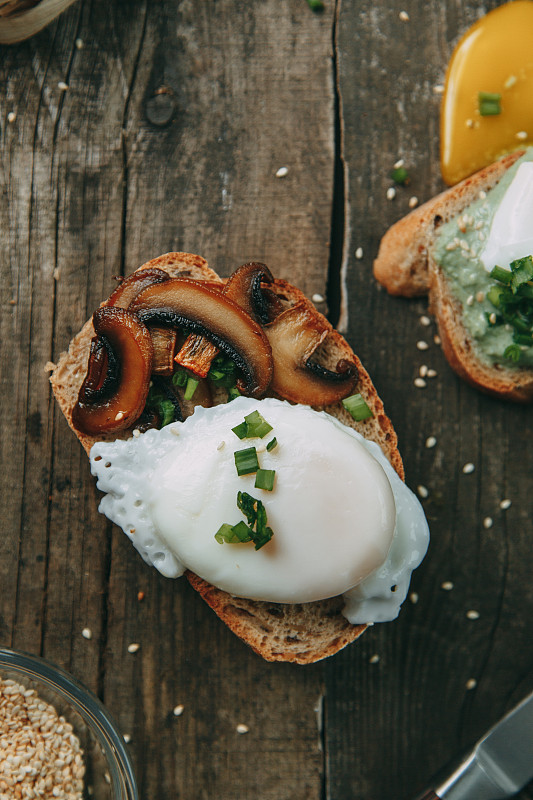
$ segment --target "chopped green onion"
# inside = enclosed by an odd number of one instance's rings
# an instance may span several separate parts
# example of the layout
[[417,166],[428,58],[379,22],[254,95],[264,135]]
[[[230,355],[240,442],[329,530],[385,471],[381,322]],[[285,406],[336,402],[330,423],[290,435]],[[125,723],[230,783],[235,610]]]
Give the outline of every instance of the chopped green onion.
[[273,535],[273,531],[267,524],[266,511],[261,501],[246,493],[238,492],[237,505],[247,518],[248,526],[243,520],[233,526],[225,522],[218,530],[214,538],[221,544],[227,543],[232,544],[253,541],[256,551],[269,542]]
[[342,400],[342,404],[344,407],[350,414],[355,421],[361,421],[374,416],[373,413],[365,401],[360,394],[356,394]]
[[227,397],[228,402],[235,399],[240,396],[240,393],[236,386],[235,386],[228,388],[228,399]]
[[528,256],[514,261],[510,263],[512,274],[511,280],[510,282],[513,293],[516,293],[519,287],[529,281],[533,280],[533,260],[532,256]]
[[278,443],[276,437],[273,438],[273,439],[268,442],[266,446],[266,450],[269,452],[273,450],[276,447]]
[[274,486],[275,470],[259,468],[256,474],[255,484],[255,488],[262,489],[268,491],[272,491]]
[[244,421],[231,430],[241,439],[248,438],[262,438],[272,430],[272,426],[267,422],[257,410],[256,410],[245,416]]
[[405,185],[409,183],[409,174],[406,168],[402,165],[394,168],[390,174],[391,179],[398,185]]
[[161,427],[164,427],[169,424],[175,420],[175,409],[173,404],[170,399],[165,399],[160,402],[159,407],[161,414]]
[[194,394],[199,383],[199,380],[188,376],[184,397],[185,400],[191,400]]
[[175,386],[179,387],[183,387],[186,385],[188,378],[187,374],[184,370],[180,369],[173,374],[172,378],[172,382]]
[[522,345],[528,347],[533,347],[533,337],[531,333],[528,335],[524,333],[518,333],[514,332],[512,337],[515,344]]
[[496,265],[490,273],[490,277],[494,278],[502,283],[509,284],[512,278],[512,271],[508,270]]
[[233,526],[227,523],[223,523],[220,527],[214,537],[218,543],[223,544],[224,542],[229,543],[234,543],[240,541],[233,531]]
[[240,476],[256,472],[259,468],[256,449],[255,446],[234,452],[235,465],[239,476]]
[[322,12],[324,9],[324,4],[323,0],[307,0],[309,7],[315,12]]
[[521,347],[515,343],[510,345],[505,349],[504,353],[504,357],[514,362],[514,363],[518,363],[520,359],[521,355]]
[[489,116],[501,114],[501,94],[497,93],[483,92],[478,92],[478,105],[480,116]]

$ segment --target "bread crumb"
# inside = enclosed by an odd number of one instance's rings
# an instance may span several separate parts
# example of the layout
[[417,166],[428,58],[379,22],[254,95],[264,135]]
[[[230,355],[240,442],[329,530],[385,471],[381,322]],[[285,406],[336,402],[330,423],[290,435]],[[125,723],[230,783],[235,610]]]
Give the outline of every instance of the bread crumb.
[[183,704],[179,704],[174,707],[173,711],[173,715],[177,717],[182,715],[184,710],[184,706]]
[[288,168],[286,167],[281,167],[276,171],[275,176],[277,178],[283,178],[287,176],[288,172]]
[[473,678],[471,678],[466,682],[465,686],[467,690],[471,690],[477,687],[477,680]]
[[468,619],[472,620],[476,620],[479,619],[480,615],[478,611],[473,610],[469,610],[466,615]]
[[484,518],[483,523],[483,527],[486,529],[490,529],[493,525],[493,519],[489,516],[488,516]]
[[429,436],[426,440],[425,445],[426,448],[430,449],[435,447],[437,443],[437,439],[433,436]]
[[44,367],[44,372],[51,372],[55,370],[56,369],[56,365],[55,363],[51,361],[47,361]]
[[441,584],[441,588],[446,591],[451,591],[454,587],[454,583],[450,581],[446,581]]
[[462,470],[464,474],[470,474],[474,472],[475,468],[474,464],[470,462],[468,462],[463,466]]
[[143,591],[139,591],[137,595],[137,598],[138,602],[142,602],[144,600],[145,596],[145,592]]
[[82,635],[84,639],[90,640],[92,637],[92,631],[87,627],[82,630]]
[[240,734],[244,734],[249,732],[249,728],[246,724],[239,723],[236,727],[236,731]]
[[425,388],[427,385],[426,381],[422,378],[419,377],[414,379],[414,385],[418,388]]
[[363,257],[363,249],[362,247],[358,247],[355,251],[355,257],[356,259],[361,260]]
[[429,491],[424,485],[420,485],[417,487],[417,491],[419,495],[422,499],[426,499],[429,495]]
[[136,653],[140,648],[140,644],[138,643],[133,643],[129,644],[127,649],[129,653]]
[[500,509],[505,510],[507,510],[512,505],[511,500],[507,499],[503,499],[500,503],[499,505]]
[[396,196],[396,189],[393,187],[389,187],[386,192],[386,196],[388,200],[393,200]]

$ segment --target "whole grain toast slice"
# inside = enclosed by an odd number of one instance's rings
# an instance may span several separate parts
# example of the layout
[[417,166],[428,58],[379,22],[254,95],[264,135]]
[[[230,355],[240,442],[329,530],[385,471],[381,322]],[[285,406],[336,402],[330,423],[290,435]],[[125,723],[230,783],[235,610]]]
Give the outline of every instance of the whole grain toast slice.
[[509,400],[520,402],[533,402],[533,370],[486,363],[476,355],[475,347],[462,322],[462,307],[451,291],[445,276],[431,256],[436,231],[444,224],[459,215],[484,192],[494,188],[511,166],[525,153],[522,149],[511,153],[440,194],[414,210],[391,227],[382,238],[377,256],[374,262],[374,275],[391,295],[410,297],[429,295],[429,308],[436,318],[444,354],[452,367],[462,378],[481,391]]
[[[302,604],[279,604],[233,597],[188,571],[186,575],[191,584],[229,628],[265,659],[271,661],[287,661],[302,664],[312,663],[335,653],[362,634],[367,625],[351,625],[341,613],[344,603],[342,597]],[[302,292],[285,281],[277,279],[271,287],[287,306],[303,301],[316,317],[318,324],[328,326],[328,335],[320,349],[320,360],[324,366],[334,369],[340,358],[355,361],[359,371],[357,388],[372,411],[374,416],[357,423],[340,403],[317,409],[325,411],[379,445],[400,477],[404,478],[402,461],[397,446],[397,437],[369,375],[342,336],[331,327]],[[95,441],[130,437],[130,431],[93,437],[78,432],[72,424],[72,411],[86,373],[90,342],[95,332],[89,320],[72,341],[67,352],[62,353],[50,377],[54,394],[68,423],[88,454]],[[187,277],[193,279],[223,282],[202,257],[186,253],[169,253],[144,264],[140,269],[157,267],[168,272],[171,277]]]

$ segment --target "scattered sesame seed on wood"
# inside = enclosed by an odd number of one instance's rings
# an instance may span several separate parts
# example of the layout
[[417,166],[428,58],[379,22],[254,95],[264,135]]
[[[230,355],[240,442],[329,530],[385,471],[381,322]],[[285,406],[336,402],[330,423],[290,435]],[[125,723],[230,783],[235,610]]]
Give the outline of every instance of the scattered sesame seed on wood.
[[184,706],[183,704],[179,704],[174,707],[173,711],[173,715],[177,717],[182,715],[184,710]]
[[362,247],[358,247],[355,251],[355,257],[356,259],[361,260],[363,257],[363,249]]
[[466,615],[468,619],[472,620],[476,620],[480,618],[480,614],[478,611],[474,610],[469,610]]
[[316,293],[312,295],[312,299],[313,303],[323,303],[325,299],[324,296],[318,293]]
[[490,529],[493,525],[493,519],[489,516],[488,516],[484,518],[483,523],[483,527],[486,529]]
[[82,630],[82,635],[84,639],[90,640],[92,637],[92,631],[87,627]]
[[429,346],[427,342],[423,340],[419,340],[416,344],[417,349],[418,349],[422,351],[428,350]]
[[275,176],[277,178],[283,178],[287,176],[288,172],[288,168],[286,167],[281,167],[276,171]]
[[437,443],[437,439],[433,436],[429,436],[426,440],[425,445],[426,448],[430,449],[435,447]]
[[403,10],[399,12],[399,19],[403,22],[409,22],[410,20],[409,14],[404,10]]
[[473,678],[471,678],[466,682],[465,687],[468,690],[473,690],[477,685],[477,680]]
[[419,320],[422,325],[426,327],[430,325],[431,323],[431,318],[426,315],[422,315]]
[[236,731],[240,734],[244,734],[249,732],[249,728],[246,724],[239,723],[236,727]]
[[511,500],[507,499],[503,499],[500,503],[499,505],[500,509],[505,510],[506,510],[511,507]]
[[419,200],[418,202],[418,197],[414,196],[410,196],[409,203],[408,202],[409,208],[413,209],[417,207]]
[[369,663],[374,664],[378,663],[380,660],[380,656],[377,654],[375,654],[371,656],[369,660]]
[[138,643],[131,643],[128,647],[127,649],[129,653],[136,653],[140,648],[140,644]]
[[393,187],[389,187],[386,192],[386,196],[388,200],[393,200],[396,196],[396,189]]
[[410,602],[415,605],[416,604],[417,604],[419,600],[419,596],[418,593],[414,592],[411,592],[409,596]]
[[470,462],[469,462],[465,464],[464,465],[462,469],[462,470],[464,474],[470,474],[474,472],[475,468],[474,464]]
[[417,488],[418,495],[423,499],[426,499],[429,495],[429,490],[423,485],[419,485]]
[[451,591],[454,587],[454,586],[453,582],[449,581],[445,581],[441,584],[441,588],[445,591]]
[[419,377],[414,379],[414,385],[418,388],[424,388],[427,386],[426,382],[423,378]]

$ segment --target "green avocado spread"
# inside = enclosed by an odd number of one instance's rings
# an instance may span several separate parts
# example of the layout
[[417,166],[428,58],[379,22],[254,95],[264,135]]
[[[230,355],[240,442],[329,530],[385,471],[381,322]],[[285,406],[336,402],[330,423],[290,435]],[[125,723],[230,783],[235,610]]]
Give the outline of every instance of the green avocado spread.
[[[526,152],[505,174],[498,184],[488,192],[480,192],[479,198],[465,209],[462,214],[442,225],[438,231],[432,255],[435,261],[442,269],[451,286],[452,293],[463,306],[463,323],[473,342],[478,358],[493,365],[498,364],[508,367],[533,367],[533,346],[520,345],[519,359],[510,359],[504,356],[505,351],[514,343],[512,326],[501,322],[494,306],[486,296],[496,282],[486,270],[480,258],[488,238],[494,215],[522,162],[533,161],[533,148],[529,148]],[[532,253],[523,253],[526,257]],[[509,268],[508,264],[500,265]]]

